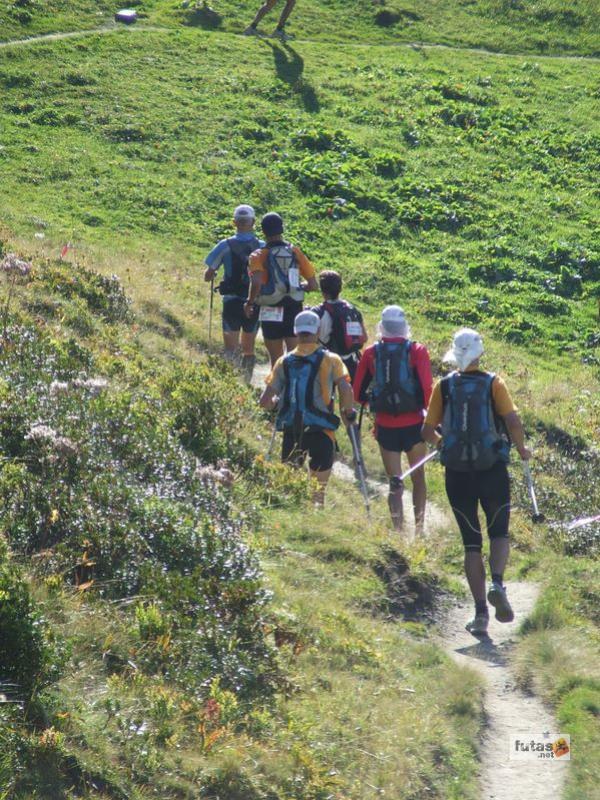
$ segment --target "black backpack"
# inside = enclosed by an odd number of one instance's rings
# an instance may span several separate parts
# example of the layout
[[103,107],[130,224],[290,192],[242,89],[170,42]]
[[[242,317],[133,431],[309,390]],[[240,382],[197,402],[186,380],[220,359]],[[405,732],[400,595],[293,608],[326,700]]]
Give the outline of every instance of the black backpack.
[[231,264],[229,268],[225,267],[225,275],[218,288],[221,295],[235,295],[241,297],[247,296],[249,284],[248,267],[249,256],[252,252],[260,247],[260,241],[255,237],[249,240],[241,241],[235,237],[230,237],[227,242],[231,255]]
[[355,353],[360,352],[367,339],[364,329],[362,314],[353,305],[346,301],[326,301],[312,309],[321,319],[326,311],[332,318],[332,327],[330,339],[326,346],[331,351],[341,356],[345,356]]

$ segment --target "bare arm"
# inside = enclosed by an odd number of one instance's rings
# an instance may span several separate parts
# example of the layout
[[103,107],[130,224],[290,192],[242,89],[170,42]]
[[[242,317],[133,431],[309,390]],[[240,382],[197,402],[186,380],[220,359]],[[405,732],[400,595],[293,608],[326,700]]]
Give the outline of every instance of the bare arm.
[[267,386],[264,390],[260,398],[259,402],[261,407],[267,410],[272,410],[277,404],[279,399],[274,390],[271,386]]
[[204,273],[204,281],[207,282],[211,282],[216,274],[216,270],[213,269],[209,267],[207,267]]
[[517,412],[513,411],[503,417],[505,423],[512,442],[515,446],[522,460],[528,460],[532,457],[532,453],[525,445],[525,435],[521,419]]
[[442,437],[437,433],[436,429],[432,424],[424,423],[422,427],[422,437],[424,441],[436,447],[438,447],[442,440]]
[[306,283],[304,287],[303,287],[305,291],[309,292],[313,291],[317,291],[319,288],[316,277],[312,276],[314,277],[309,278]]
[[338,388],[340,409],[346,425],[354,421],[356,414],[354,407],[354,398],[352,388],[349,382],[344,378],[337,383]]
[[248,298],[244,306],[244,313],[249,317],[252,315],[253,307],[261,289],[263,277],[262,272],[258,271],[251,274]]

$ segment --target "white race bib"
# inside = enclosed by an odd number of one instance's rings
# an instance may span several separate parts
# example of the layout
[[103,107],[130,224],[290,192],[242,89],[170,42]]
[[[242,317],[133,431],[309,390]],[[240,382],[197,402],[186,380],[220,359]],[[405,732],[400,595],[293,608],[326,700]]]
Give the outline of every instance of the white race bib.
[[290,286],[290,288],[294,289],[298,289],[300,286],[300,275],[298,267],[293,267],[289,269],[288,275]]
[[363,332],[361,323],[357,321],[347,321],[346,324],[346,332],[348,336],[361,336]]
[[284,308],[281,306],[261,306],[259,316],[259,320],[262,322],[283,322]]

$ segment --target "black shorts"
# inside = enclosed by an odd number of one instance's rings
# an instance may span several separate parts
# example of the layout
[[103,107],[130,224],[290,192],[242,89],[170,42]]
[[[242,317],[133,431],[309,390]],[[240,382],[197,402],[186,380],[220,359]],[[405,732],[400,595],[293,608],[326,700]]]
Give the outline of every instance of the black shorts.
[[256,307],[251,318],[246,317],[243,308],[247,298],[240,298],[232,296],[226,296],[223,298],[222,321],[222,328],[224,332],[237,332],[241,329],[246,333],[255,333],[258,329],[258,317],[259,311]]
[[403,452],[408,453],[414,446],[423,442],[421,434],[421,424],[418,424],[399,428],[393,428],[376,425],[376,440],[384,449],[393,452]]
[[349,356],[343,356],[342,359],[350,375],[351,382],[353,384],[356,373],[358,365],[360,359],[358,354],[354,353]]
[[312,471],[327,471],[331,469],[334,461],[335,445],[333,439],[322,430],[304,432],[297,443],[294,428],[286,428],[283,433],[282,452],[282,461],[297,466],[302,466],[307,456],[309,457],[309,466]]
[[465,551],[482,551],[482,537],[478,511],[478,503],[482,508],[486,517],[488,537],[492,539],[508,537],[510,513],[510,482],[506,463],[498,461],[491,469],[483,471],[461,472],[446,468],[445,478],[446,492],[462,536]]
[[266,340],[277,340],[287,338],[294,337],[294,322],[295,318],[303,309],[303,303],[300,301],[295,301],[288,298],[280,304],[284,307],[283,318],[282,322],[270,322],[264,321],[261,323],[262,327],[263,337]]

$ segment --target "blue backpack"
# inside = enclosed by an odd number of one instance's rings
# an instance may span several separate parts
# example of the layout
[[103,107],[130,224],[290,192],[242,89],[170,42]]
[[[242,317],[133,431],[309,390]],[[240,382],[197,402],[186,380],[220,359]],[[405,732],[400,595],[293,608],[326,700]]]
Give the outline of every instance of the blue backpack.
[[314,398],[315,381],[326,352],[322,347],[309,356],[300,356],[292,353],[284,358],[283,365],[285,380],[285,388],[276,422],[277,431],[292,427],[304,429],[312,427],[320,429],[336,430],[340,423],[340,419],[330,411],[323,411],[315,406]]
[[406,340],[401,342],[379,342],[374,346],[375,366],[375,375],[369,398],[371,411],[397,415],[421,410],[423,406],[423,394],[419,379],[410,364],[410,351],[413,343]]
[[453,372],[441,381],[441,390],[444,409],[443,413],[442,430],[443,439],[440,460],[443,465],[455,471],[482,471],[492,468],[497,461],[509,462],[510,443],[502,420],[496,415],[493,407],[492,386],[495,374],[479,372],[465,373]]

